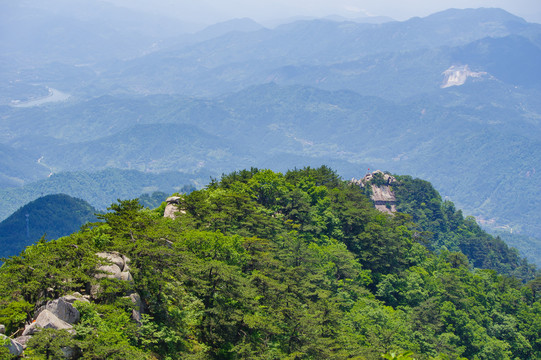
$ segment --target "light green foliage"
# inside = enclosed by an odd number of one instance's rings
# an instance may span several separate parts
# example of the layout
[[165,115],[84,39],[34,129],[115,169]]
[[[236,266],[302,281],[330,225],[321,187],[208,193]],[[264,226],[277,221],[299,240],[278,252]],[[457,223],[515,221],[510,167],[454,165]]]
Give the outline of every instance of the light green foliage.
[[74,346],[74,342],[70,333],[66,330],[43,329],[32,336],[28,342],[25,354],[28,358],[33,359],[58,360],[65,359],[64,352],[66,349]]
[[132,345],[136,331],[136,325],[132,322],[128,311],[123,311],[122,307],[107,305],[95,305],[80,302],[76,304],[77,308],[81,313],[81,320],[74,328],[76,332],[74,339],[74,344],[79,348],[82,353],[82,359],[144,359],[148,357],[143,351]]
[[0,310],[0,324],[6,325],[6,333],[9,334],[13,333],[24,324],[30,313],[33,309],[33,305],[23,300],[17,301],[12,301],[6,304]]
[[389,360],[414,360],[416,359],[412,356],[414,355],[412,352],[408,351],[406,352],[398,353],[394,352],[386,353],[387,354],[382,354],[382,358]]

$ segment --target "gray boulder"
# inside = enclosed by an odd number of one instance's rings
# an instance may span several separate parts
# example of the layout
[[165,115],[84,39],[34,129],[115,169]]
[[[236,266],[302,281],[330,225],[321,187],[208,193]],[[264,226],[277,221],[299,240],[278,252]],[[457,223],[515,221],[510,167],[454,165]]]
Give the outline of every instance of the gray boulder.
[[72,325],[60,319],[49,310],[43,310],[38,316],[34,322],[26,327],[22,335],[25,336],[32,335],[42,329],[50,328],[60,330],[64,329],[69,330],[73,329]]
[[122,271],[120,275],[120,279],[124,281],[133,281],[133,278],[130,272],[128,271]]
[[0,334],[5,334],[5,325],[1,324],[0,325]]
[[102,278],[114,278],[118,279],[131,281],[131,276],[128,272],[130,268],[129,268],[128,264],[132,261],[127,257],[118,253],[114,252],[102,252],[95,254],[98,256],[112,263],[101,265],[96,269],[106,272],[107,273],[103,273],[97,274],[94,276],[99,279]]
[[23,352],[23,345],[22,345],[16,341],[11,339],[3,334],[0,334],[0,339],[4,340],[8,339],[8,344],[4,346],[6,346],[11,354],[17,356],[21,356]]
[[132,260],[124,255],[121,255],[124,260],[124,264],[125,264],[123,269],[121,270],[126,271],[130,270],[129,269],[129,266],[128,266],[131,261]]
[[136,321],[139,325],[140,323],[142,318],[142,314],[145,313],[146,308],[139,294],[137,293],[133,293],[128,296],[129,298],[135,306],[133,310],[132,311],[132,319]]
[[121,270],[124,268],[125,262],[123,256],[118,253],[114,252],[102,252],[95,254],[98,256],[105,259],[118,266]]
[[37,320],[37,318],[43,310],[48,310],[58,318],[70,324],[73,324],[79,321],[80,317],[80,313],[70,302],[66,301],[65,297],[61,298],[48,302],[45,306],[41,307],[35,316]]
[[94,284],[96,285],[91,285],[90,290],[90,294],[91,298],[92,298],[96,299],[98,296],[101,290],[101,286],[98,284]]
[[23,349],[27,349],[26,348],[28,342],[32,336],[28,335],[26,336],[20,336],[14,339],[17,342],[23,346]]
[[177,218],[179,214],[181,215],[186,213],[185,209],[180,209],[179,207],[181,198],[177,196],[173,196],[166,199],[166,203],[167,203],[166,207],[164,211],[164,217],[173,219]]
[[102,265],[97,268],[99,270],[104,272],[105,273],[100,273],[95,275],[95,278],[99,279],[104,278],[113,278],[120,279],[121,277],[121,273],[122,271],[120,267],[115,264],[111,264],[113,265]]
[[68,295],[62,297],[65,301],[71,304],[72,304],[76,301],[79,301],[89,303],[89,300],[84,296],[78,292],[75,292],[75,293]]

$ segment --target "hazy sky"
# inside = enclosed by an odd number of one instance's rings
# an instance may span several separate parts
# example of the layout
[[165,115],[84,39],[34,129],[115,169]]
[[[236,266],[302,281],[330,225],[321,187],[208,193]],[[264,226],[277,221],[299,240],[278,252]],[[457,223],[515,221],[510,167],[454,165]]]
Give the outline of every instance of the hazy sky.
[[115,4],[138,9],[181,18],[195,22],[212,23],[233,18],[248,17],[263,23],[277,19],[298,16],[323,16],[335,14],[351,17],[359,17],[367,14],[389,16],[398,20],[404,20],[414,16],[425,16],[435,12],[451,8],[499,7],[524,18],[528,21],[541,23],[541,0],[105,0]]

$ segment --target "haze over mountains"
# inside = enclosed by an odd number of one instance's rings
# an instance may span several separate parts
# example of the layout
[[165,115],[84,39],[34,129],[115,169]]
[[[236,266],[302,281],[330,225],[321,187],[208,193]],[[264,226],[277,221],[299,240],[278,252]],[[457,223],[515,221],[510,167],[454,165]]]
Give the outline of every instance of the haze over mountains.
[[[154,174],[166,171],[183,172],[185,183],[203,183],[210,176],[252,166],[281,170],[308,165],[330,165],[346,178],[362,176],[368,167],[421,177],[432,182],[441,193],[492,227],[504,227],[534,237],[541,231],[541,201],[539,181],[541,173],[541,27],[499,9],[448,10],[426,17],[376,23],[325,19],[301,20],[268,29],[250,19],[231,20],[195,33],[186,33],[192,25],[107,5],[79,7],[46,8],[32,1],[1,4],[2,13],[0,51],[0,185],[5,189],[29,185],[52,174],[75,171],[97,172],[109,168],[129,169]],[[11,209],[33,199],[17,203],[16,189],[10,189]],[[54,102],[50,88],[70,96]],[[50,101],[36,107],[32,101],[44,98]]]

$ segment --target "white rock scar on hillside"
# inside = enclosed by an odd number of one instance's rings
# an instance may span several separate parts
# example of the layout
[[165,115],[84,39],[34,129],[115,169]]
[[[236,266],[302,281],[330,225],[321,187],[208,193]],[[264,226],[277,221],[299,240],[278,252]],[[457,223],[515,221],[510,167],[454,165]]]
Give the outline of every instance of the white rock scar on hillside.
[[468,65],[464,65],[458,66],[453,65],[448,69],[443,72],[444,78],[443,85],[442,83],[441,88],[445,88],[453,86],[459,86],[464,84],[469,77],[478,78],[488,74],[485,72],[474,72],[470,70]]

